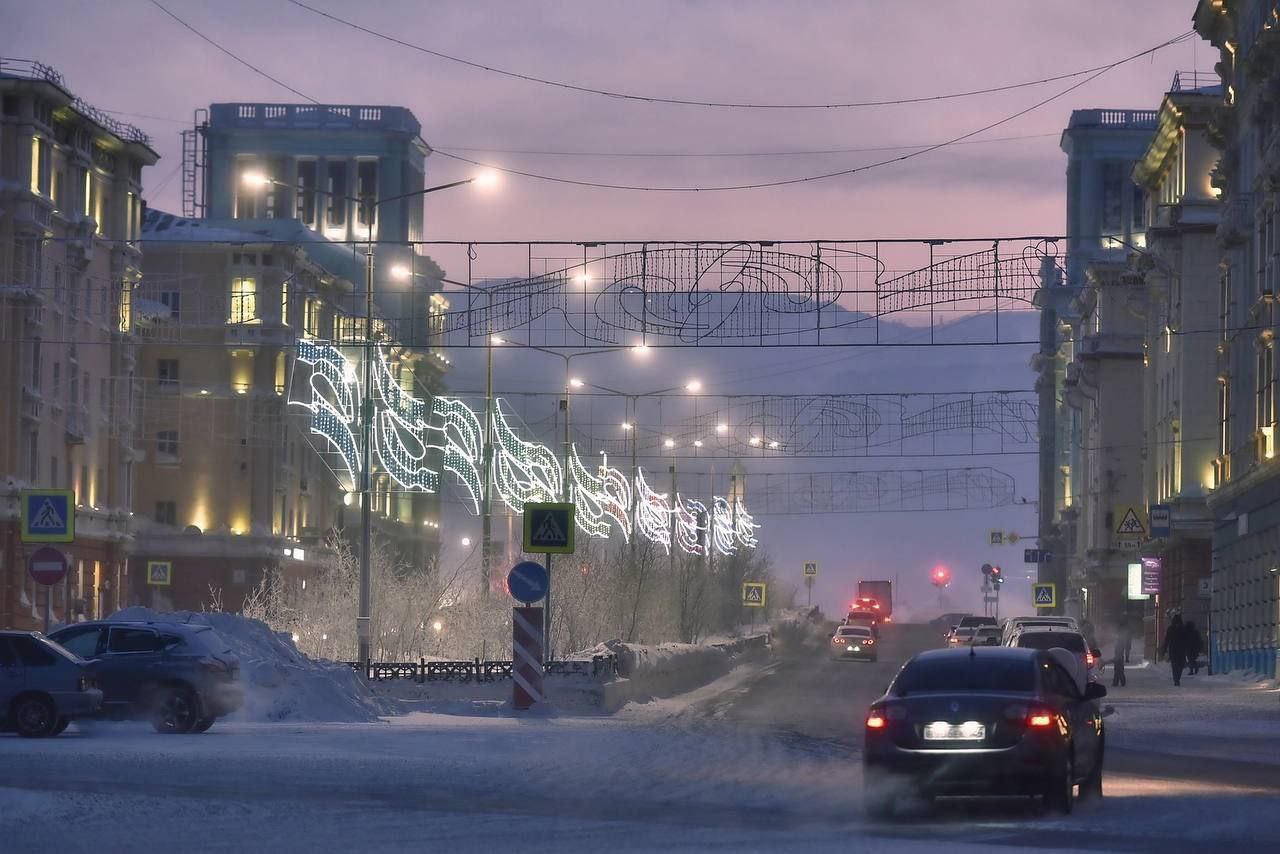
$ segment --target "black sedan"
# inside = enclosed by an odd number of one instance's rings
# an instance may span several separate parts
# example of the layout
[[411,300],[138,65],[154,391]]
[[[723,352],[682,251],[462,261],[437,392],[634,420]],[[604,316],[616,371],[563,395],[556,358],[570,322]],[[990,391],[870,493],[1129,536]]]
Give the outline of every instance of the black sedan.
[[1081,797],[1101,797],[1105,735],[1099,701],[1107,690],[1094,682],[1085,685],[1069,670],[1073,662],[1069,654],[1009,647],[972,647],[921,652],[904,665],[883,697],[871,704],[865,723],[865,802],[868,815],[890,817],[899,798],[913,796],[929,799],[939,795],[1039,795],[1049,807],[1069,814],[1079,784]]

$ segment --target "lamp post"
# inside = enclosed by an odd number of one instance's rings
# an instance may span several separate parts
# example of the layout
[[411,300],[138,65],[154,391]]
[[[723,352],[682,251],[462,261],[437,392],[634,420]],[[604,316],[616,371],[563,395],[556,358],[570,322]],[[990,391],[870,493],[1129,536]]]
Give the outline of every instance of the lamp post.
[[[490,173],[379,199],[369,195],[358,197],[345,194],[315,191],[320,194],[342,199],[360,206],[365,216],[367,228],[367,246],[365,270],[365,305],[363,359],[363,394],[361,418],[361,528],[359,578],[359,609],[357,619],[358,659],[363,665],[371,659],[371,568],[370,558],[372,530],[371,483],[373,402],[371,392],[374,345],[373,338],[374,236],[373,232],[376,210],[383,205],[479,182],[483,185],[491,184],[495,176]],[[246,185],[261,187],[267,185],[290,186],[260,173],[249,172],[241,176]]]

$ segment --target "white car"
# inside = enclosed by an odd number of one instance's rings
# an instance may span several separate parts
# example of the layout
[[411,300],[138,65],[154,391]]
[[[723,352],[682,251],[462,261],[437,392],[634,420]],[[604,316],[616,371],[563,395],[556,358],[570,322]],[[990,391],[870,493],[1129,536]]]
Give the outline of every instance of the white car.
[[977,628],[972,627],[956,626],[946,635],[946,639],[948,647],[966,646],[972,641]]
[[1027,627],[1052,627],[1065,628],[1075,631],[1079,631],[1078,623],[1074,618],[1066,616],[1024,616],[1009,619],[1003,623],[1001,641],[1001,645],[1010,645],[1009,640],[1015,632]]
[[1097,667],[1099,663],[1094,651],[1090,650],[1084,637],[1080,632],[1061,626],[1022,626],[1009,640],[1005,645],[1012,647],[1029,648],[1049,651],[1056,649],[1065,650],[1077,659],[1088,682],[1096,682],[1098,678]]

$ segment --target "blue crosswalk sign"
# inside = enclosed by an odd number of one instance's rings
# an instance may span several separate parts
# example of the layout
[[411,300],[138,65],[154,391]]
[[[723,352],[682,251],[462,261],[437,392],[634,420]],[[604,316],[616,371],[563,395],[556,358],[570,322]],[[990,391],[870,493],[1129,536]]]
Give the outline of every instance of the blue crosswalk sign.
[[24,490],[21,494],[21,540],[25,543],[72,543],[75,538],[75,500],[73,490]]

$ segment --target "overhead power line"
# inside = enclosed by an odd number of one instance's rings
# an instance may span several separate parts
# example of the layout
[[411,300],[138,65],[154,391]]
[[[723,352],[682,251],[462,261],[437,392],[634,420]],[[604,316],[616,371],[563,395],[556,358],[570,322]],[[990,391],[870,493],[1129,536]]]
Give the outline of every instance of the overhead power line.
[[[675,98],[624,92],[547,78],[488,65],[410,42],[319,9],[299,0],[287,0],[293,5],[334,22],[408,49],[485,72],[523,81],[581,93],[637,102],[713,108],[775,110],[849,109],[934,102],[999,93],[1081,77],[1114,67],[1118,62],[1032,80],[951,93],[891,99],[847,102],[795,102],[785,103],[737,102]],[[1126,62],[1155,52],[1195,34],[1190,31],[1119,62]]]
[[[729,185],[701,186],[653,186],[617,184],[554,176],[504,167],[466,157],[437,148],[434,152],[444,157],[475,166],[538,180],[575,186],[628,191],[695,193],[751,190],[803,184],[856,174],[911,159],[951,145],[957,144],[1012,121],[1068,94],[1121,65],[1192,36],[1195,32],[1188,32],[1108,65],[1102,66],[1085,78],[1058,92],[1010,115],[948,140],[898,156],[851,168],[779,180]],[[149,1],[194,34],[244,66],[312,103],[319,102],[280,80],[226,48],[179,17],[155,0]],[[295,0],[289,0],[312,11],[318,11]]]

